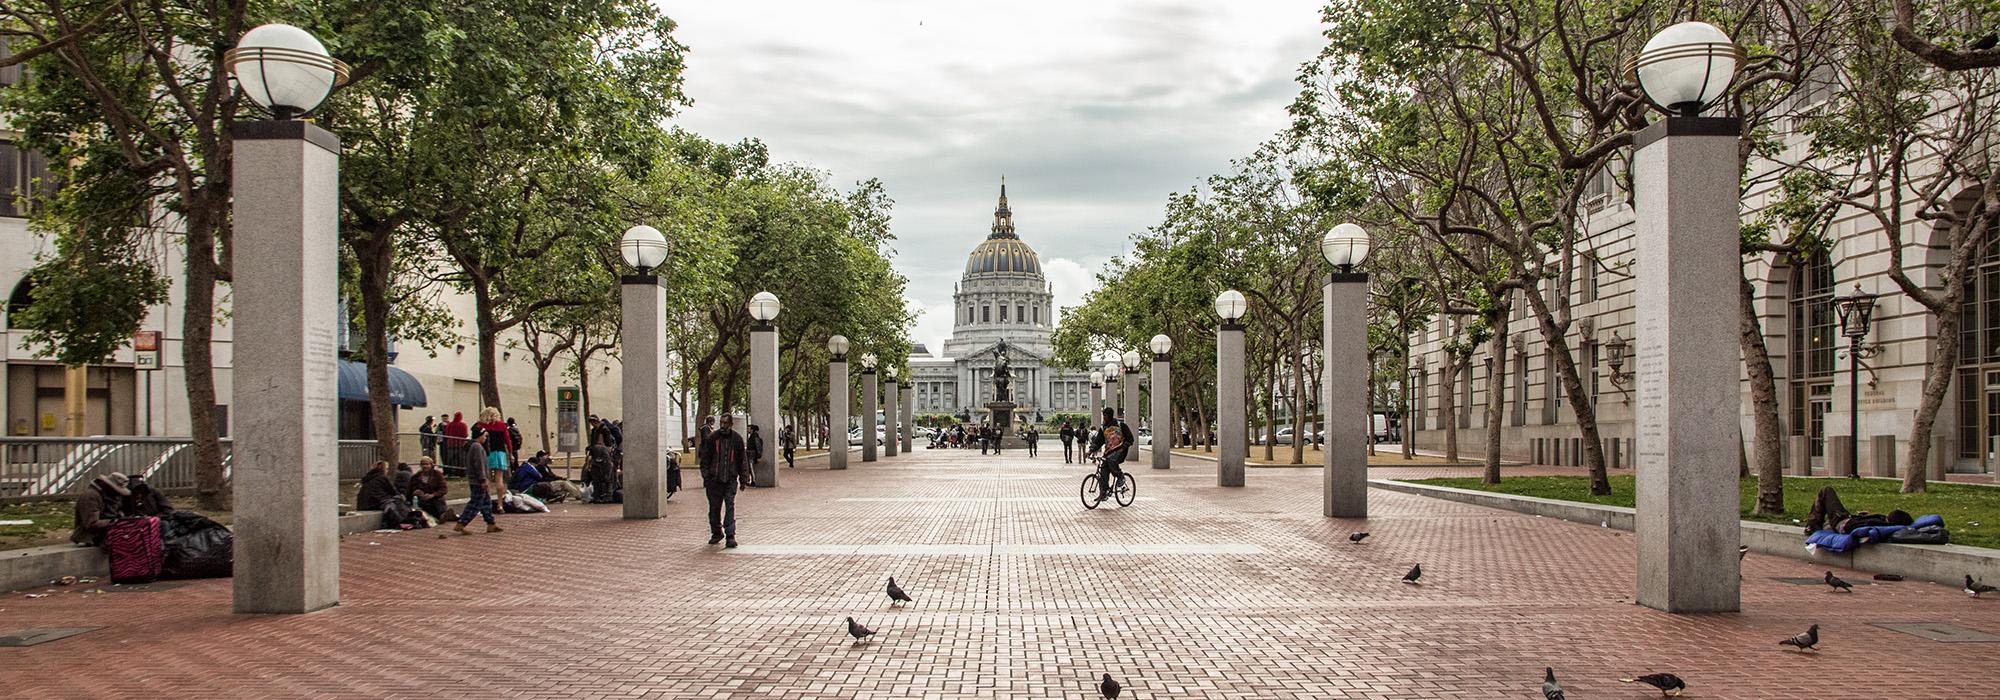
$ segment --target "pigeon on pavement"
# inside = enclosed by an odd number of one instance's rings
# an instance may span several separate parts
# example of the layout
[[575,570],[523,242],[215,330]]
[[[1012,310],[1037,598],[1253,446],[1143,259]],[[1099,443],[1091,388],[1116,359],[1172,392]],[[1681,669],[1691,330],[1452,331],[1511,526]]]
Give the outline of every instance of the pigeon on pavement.
[[1963,590],[1970,596],[1977,598],[1983,593],[2000,592],[2000,588],[1975,581],[1971,575],[1965,576],[1965,586]]
[[1122,686],[1108,673],[1104,673],[1100,685],[1100,691],[1103,697],[1114,699],[1119,697],[1122,692]]
[[1805,632],[1779,642],[1780,646],[1792,646],[1804,650],[1814,650],[1819,641],[1819,626],[1815,623]]
[[1348,542],[1358,544],[1360,543],[1371,534],[1367,532],[1354,532],[1348,538]]
[[913,598],[907,595],[898,585],[893,577],[889,577],[886,588],[886,593],[891,600],[893,605],[898,603],[913,602]]
[[876,634],[875,630],[869,628],[857,622],[851,616],[846,618],[847,628],[848,633],[859,643],[867,637]]
[[1629,678],[1620,679],[1621,682],[1630,683],[1636,682],[1654,687],[1660,690],[1663,696],[1679,696],[1687,687],[1682,679],[1671,673],[1655,673]]
[[1545,667],[1545,679],[1542,685],[1542,690],[1545,700],[1565,700],[1565,694],[1563,689],[1556,679],[1552,667]]
[[1827,571],[1823,580],[1835,592],[1845,591],[1851,593],[1853,588],[1851,584],[1844,580],[1834,575],[1831,571]]
[[1412,585],[1420,585],[1418,581],[1422,575],[1421,564],[1416,564],[1410,569],[1402,579],[1404,583]]

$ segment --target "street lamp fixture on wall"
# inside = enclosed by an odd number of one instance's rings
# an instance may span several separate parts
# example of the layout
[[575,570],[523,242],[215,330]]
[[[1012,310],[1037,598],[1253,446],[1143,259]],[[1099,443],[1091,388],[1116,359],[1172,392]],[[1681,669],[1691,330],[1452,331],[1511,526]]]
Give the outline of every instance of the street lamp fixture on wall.
[[1611,371],[1608,378],[1611,384],[1625,396],[1625,402],[1630,403],[1630,393],[1627,385],[1633,378],[1632,373],[1623,370],[1630,351],[1630,342],[1614,330],[1609,341],[1605,342],[1604,347],[1607,352],[1606,362]]
[[272,23],[257,27],[244,34],[235,47],[225,52],[224,64],[246,95],[255,103],[269,110],[279,120],[301,119],[318,107],[336,86],[343,85],[349,80],[349,67],[341,61],[331,58],[322,43],[304,29],[281,23]]

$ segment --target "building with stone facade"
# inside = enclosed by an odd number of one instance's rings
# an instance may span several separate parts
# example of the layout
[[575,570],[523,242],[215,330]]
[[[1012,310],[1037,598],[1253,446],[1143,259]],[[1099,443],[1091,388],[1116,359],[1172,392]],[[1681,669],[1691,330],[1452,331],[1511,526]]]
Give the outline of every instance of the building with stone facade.
[[1003,181],[989,233],[969,254],[961,280],[955,287],[953,333],[936,356],[914,353],[909,362],[915,389],[916,413],[962,414],[977,422],[983,420],[984,404],[994,400],[995,348],[1005,339],[1012,378],[1011,392],[1017,416],[1044,420],[1057,413],[1085,413],[1089,406],[1089,372],[1048,366],[1052,350],[1050,339],[1055,323],[1052,289],[1043,273],[1038,255],[1017,233]]
[[[1745,259],[1744,269],[1775,375],[1787,473],[1817,473],[1852,464],[1862,474],[1899,475],[1936,336],[1935,319],[1889,278],[1890,240],[1872,217],[1847,209],[1827,228],[1828,250],[1798,261],[1775,253]],[[1492,347],[1482,343],[1455,380],[1444,363],[1453,325],[1470,319],[1436,318],[1410,338],[1412,414],[1405,428],[1421,448],[1441,448],[1447,421],[1457,423],[1461,450],[1477,455],[1489,426],[1501,429],[1504,456],[1550,464],[1581,464],[1582,445],[1572,411],[1553,376],[1551,350],[1517,292],[1504,383],[1502,425],[1486,426],[1485,414]],[[1569,270],[1567,292],[1574,319],[1568,338],[1583,386],[1594,400],[1608,464],[1630,468],[1634,433],[1633,357],[1645,351],[1635,339],[1632,270],[1634,214],[1615,174],[1607,171],[1590,184],[1585,232]],[[2000,448],[2000,250],[1989,250],[1974,268],[1962,319],[1963,351],[1933,433],[1932,469],[1961,474],[1992,474]],[[1946,234],[1923,221],[1902,234],[1904,270],[1916,284],[1935,289],[1950,253]],[[1836,299],[1857,292],[1879,295],[1864,343],[1880,352],[1864,359],[1857,386],[1849,378],[1848,340],[1841,334]],[[1742,202],[1746,221],[1780,197],[1774,183],[1749,191]],[[1851,462],[1846,455],[1850,398],[1858,388],[1859,448]],[[1745,374],[1741,419],[1746,451],[1754,435],[1750,388]],[[1452,414],[1443,413],[1443,392],[1455,393]],[[1753,159],[1749,168],[1773,168],[1773,164]],[[1627,342],[1622,364],[1612,349]]]

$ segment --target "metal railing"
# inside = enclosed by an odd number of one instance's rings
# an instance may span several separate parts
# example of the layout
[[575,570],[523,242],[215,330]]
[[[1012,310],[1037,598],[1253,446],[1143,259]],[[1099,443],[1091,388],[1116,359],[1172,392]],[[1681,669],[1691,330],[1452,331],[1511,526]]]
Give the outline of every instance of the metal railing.
[[[142,476],[156,489],[193,489],[196,483],[192,443],[188,438],[122,436],[114,437],[0,437],[0,497],[61,495],[73,493],[100,475],[114,472]],[[338,474],[341,480],[359,480],[378,456],[374,440],[340,440],[337,450]],[[421,452],[415,433],[397,436],[402,460],[414,463]],[[222,439],[225,479],[231,473],[232,439]]]

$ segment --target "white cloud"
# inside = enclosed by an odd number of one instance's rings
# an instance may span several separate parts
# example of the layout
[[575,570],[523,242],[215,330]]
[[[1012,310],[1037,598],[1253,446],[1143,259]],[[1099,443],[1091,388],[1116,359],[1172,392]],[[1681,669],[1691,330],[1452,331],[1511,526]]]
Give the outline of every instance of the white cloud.
[[1078,303],[1097,265],[1128,248],[1130,235],[1158,222],[1166,196],[1219,171],[1285,126],[1296,67],[1323,46],[1318,19],[1322,0],[1217,3],[1209,0],[1018,0],[1006,3],[939,3],[916,0],[853,1],[767,0],[758,2],[660,2],[689,48],[687,90],[695,102],[676,122],[714,140],[763,139],[779,159],[807,162],[831,172],[836,185],[879,176],[895,199],[896,267],[910,279],[911,306],[923,309],[914,337],[937,350],[950,329],[950,298],[967,253],[987,234],[999,178],[1005,174],[1020,236],[1042,255],[1059,306]]

